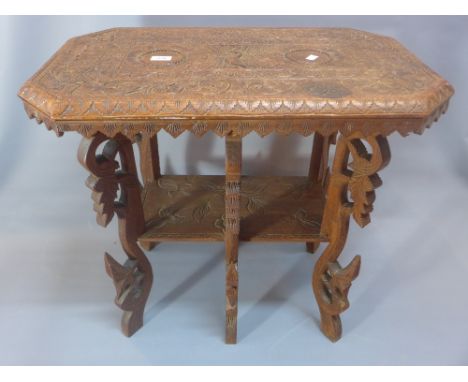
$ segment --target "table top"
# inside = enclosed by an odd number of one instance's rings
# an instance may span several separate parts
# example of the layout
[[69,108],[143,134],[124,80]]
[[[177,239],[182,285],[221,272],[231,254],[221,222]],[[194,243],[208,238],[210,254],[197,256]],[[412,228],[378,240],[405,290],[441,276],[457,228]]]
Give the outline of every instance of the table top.
[[[394,39],[352,29],[324,28],[116,28],[71,39],[18,91],[29,114],[58,132],[77,130],[86,135],[94,133],[96,129],[113,134],[123,130],[132,135],[144,130],[151,133],[163,127],[175,136],[187,129],[203,132],[211,129],[223,136],[230,128],[219,123],[226,121],[248,122],[243,128],[264,134],[281,129],[278,124],[266,125],[254,121],[275,121],[289,119],[290,131],[299,130],[306,136],[318,128],[327,129],[313,121],[334,118],[350,121],[354,118],[392,119],[398,122],[406,121],[407,128],[393,128],[405,134],[429,123],[444,111],[453,92],[451,85],[419,60]],[[291,119],[301,119],[300,126]]]

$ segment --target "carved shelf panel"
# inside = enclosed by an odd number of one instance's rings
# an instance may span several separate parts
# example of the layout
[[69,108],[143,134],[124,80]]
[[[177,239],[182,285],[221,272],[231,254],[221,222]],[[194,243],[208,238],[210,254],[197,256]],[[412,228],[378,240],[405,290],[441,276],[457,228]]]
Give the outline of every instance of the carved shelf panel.
[[[270,176],[258,177],[242,176],[241,181],[240,241],[322,241],[326,239],[320,235],[324,197],[321,186],[310,182],[307,177],[282,177]],[[156,181],[146,186],[143,191],[143,201],[146,226],[146,232],[138,239],[142,243],[179,240],[224,241],[225,209],[225,176],[163,176]]]

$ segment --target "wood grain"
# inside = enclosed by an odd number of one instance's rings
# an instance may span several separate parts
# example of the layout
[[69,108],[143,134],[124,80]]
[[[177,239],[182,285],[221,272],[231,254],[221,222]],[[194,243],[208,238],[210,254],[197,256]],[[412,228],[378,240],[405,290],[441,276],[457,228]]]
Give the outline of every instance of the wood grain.
[[[157,181],[161,176],[159,157],[159,151],[157,135],[151,136],[145,134],[139,135],[137,141],[140,154],[140,171],[143,183],[145,187],[151,183]],[[140,242],[141,247],[148,251],[152,250],[159,242]]]
[[237,340],[238,286],[239,282],[238,267],[238,259],[239,237],[241,223],[240,210],[241,188],[242,148],[242,140],[240,136],[228,135],[225,141],[226,154],[225,169],[225,226],[224,230],[225,248],[226,286],[226,323],[225,340],[227,344],[235,344]]
[[[141,133],[153,135],[163,129],[175,137],[188,130],[199,136],[210,130],[224,136],[232,131],[239,136],[255,130],[260,135],[289,130],[306,135],[318,130],[323,136],[338,131],[346,133],[346,123],[354,123],[353,130],[377,130],[386,135],[393,131],[406,134],[424,129],[445,110],[453,91],[451,85],[421,62],[398,42],[390,38],[352,29],[327,28],[117,28],[70,39],[18,92],[29,114],[59,134],[75,130],[88,137],[98,132],[110,136],[120,133],[132,138]],[[153,61],[151,57],[161,55],[171,57],[170,61]],[[306,59],[311,53],[318,57],[313,61]]]
[[[320,235],[320,228],[325,197],[321,186],[309,181],[307,177],[293,176],[258,176],[241,176],[242,185],[240,193],[240,216],[241,222],[240,241],[291,241],[300,242],[325,240]],[[223,241],[225,224],[225,203],[224,198],[225,176],[198,176],[164,175],[158,181],[148,184],[144,189],[142,195],[146,225],[146,231],[139,239],[139,243],[170,241]]]
[[[315,265],[312,280],[313,289],[321,313],[321,328],[324,334],[332,341],[336,341],[341,337],[342,331],[341,322],[339,314],[349,307],[348,294],[351,283],[357,276],[359,272],[361,260],[360,256],[355,256],[346,267],[342,267],[338,261],[347,239],[350,216],[352,215],[358,224],[362,227],[370,222],[370,215],[375,197],[374,189],[380,186],[381,182],[377,172],[384,168],[390,160],[390,152],[387,140],[381,136],[370,137],[366,139],[372,149],[370,154],[361,140],[357,139],[349,139],[340,135],[338,140],[332,170],[329,181],[321,231],[329,238],[329,243]],[[351,200],[347,198],[348,192]]]

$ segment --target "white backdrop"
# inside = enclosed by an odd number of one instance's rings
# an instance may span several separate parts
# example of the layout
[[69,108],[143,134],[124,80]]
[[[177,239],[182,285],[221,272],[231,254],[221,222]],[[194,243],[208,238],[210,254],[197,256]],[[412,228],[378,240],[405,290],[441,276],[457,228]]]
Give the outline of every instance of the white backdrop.
[[[465,117],[468,101],[468,18],[464,17],[148,17],[0,17],[0,262],[0,364],[468,364],[468,250],[468,130]],[[363,258],[361,273],[350,291],[351,308],[342,315],[344,334],[339,343],[331,344],[318,330],[318,312],[309,282],[317,255],[307,254],[301,244],[243,244],[240,249],[239,342],[236,346],[224,346],[224,269],[222,244],[162,244],[149,254],[156,277],[148,305],[145,327],[129,340],[119,333],[120,310],[113,305],[114,289],[102,266],[104,250],[123,259],[114,222],[106,230],[96,225],[89,190],[83,185],[87,175],[75,159],[80,136],[70,133],[57,140],[54,134],[28,120],[16,95],[20,86],[70,37],[116,26],[244,26],[347,26],[395,37],[431,67],[453,84],[456,92],[447,114],[422,136],[391,136],[392,162],[380,175],[385,183],[377,192],[373,222],[363,230],[353,225],[342,259],[345,264],[358,252]],[[244,173],[306,174],[312,138],[270,136],[263,139],[251,134],[244,139]],[[184,133],[177,141],[163,132],[159,138],[163,173],[224,173],[223,141],[210,134],[200,139]]]

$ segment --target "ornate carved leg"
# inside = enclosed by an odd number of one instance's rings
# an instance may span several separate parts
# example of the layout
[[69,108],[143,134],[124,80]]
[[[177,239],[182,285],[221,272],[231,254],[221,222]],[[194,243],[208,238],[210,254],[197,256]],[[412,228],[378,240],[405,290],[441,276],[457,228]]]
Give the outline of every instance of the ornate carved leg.
[[[122,247],[129,259],[122,266],[106,252],[105,257],[105,265],[107,273],[113,280],[117,295],[114,302],[124,311],[122,319],[122,332],[129,337],[143,325],[143,314],[145,305],[152,286],[152,271],[150,263],[137,244],[137,239],[144,231],[145,225],[141,200],[141,186],[138,180],[132,144],[126,137],[119,135],[111,139],[99,133],[91,138],[83,138],[78,153],[78,158],[81,164],[91,173],[86,182],[87,186],[93,190],[94,209],[97,213],[97,223],[106,227],[116,212],[118,217],[119,235]],[[97,149],[103,143],[103,149],[101,154],[97,154]],[[121,197],[116,201],[119,188]],[[116,159],[120,157],[120,164]]]
[[[155,181],[161,176],[159,158],[158,142],[157,135],[150,137],[146,135],[141,135],[137,141],[140,154],[140,171],[142,176],[143,184],[146,185]],[[138,244],[144,249],[148,251],[152,250],[158,243],[153,242],[146,242]]]
[[[314,134],[312,151],[309,168],[309,172],[308,177],[311,182],[322,184],[324,186],[328,176],[329,170],[328,166],[330,145],[336,143],[336,134],[332,134],[329,136],[324,136],[316,133]],[[315,253],[318,249],[320,245],[320,242],[306,242],[306,250],[310,253]]]
[[[377,172],[386,166],[390,159],[390,150],[386,139],[382,136],[373,136],[365,138],[372,148],[372,153],[368,153],[366,147],[360,139],[340,136],[337,146],[327,191],[327,197],[322,226],[323,233],[329,237],[329,244],[315,265],[312,281],[313,290],[318,304],[321,316],[321,328],[324,334],[332,341],[337,341],[341,336],[342,331],[340,318],[339,314],[349,307],[349,302],[347,296],[352,282],[358,275],[361,261],[360,256],[356,256],[346,267],[342,267],[337,260],[342,251],[346,241],[351,214],[358,224],[363,227],[370,222],[370,214],[375,197],[374,189],[382,184]],[[348,164],[351,153],[352,162]],[[348,200],[348,194],[352,201]]]
[[226,219],[225,226],[225,242],[226,252],[225,256],[226,274],[226,327],[225,342],[228,344],[235,344],[237,336],[238,274],[238,254],[240,223],[240,186],[241,168],[242,142],[240,137],[229,135],[226,138],[226,168],[225,215]]

